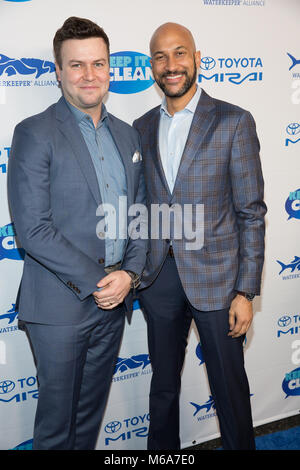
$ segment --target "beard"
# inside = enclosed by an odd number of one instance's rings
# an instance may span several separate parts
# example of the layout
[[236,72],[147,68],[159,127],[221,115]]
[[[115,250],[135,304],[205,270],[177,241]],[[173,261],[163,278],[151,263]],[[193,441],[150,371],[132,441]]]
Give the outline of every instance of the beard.
[[[194,65],[193,74],[191,75],[187,75],[189,74],[185,71],[166,72],[159,77],[160,78],[155,78],[157,84],[161,89],[166,96],[169,97],[173,97],[175,98],[180,97],[186,94],[191,88],[195,82],[196,81],[197,73],[197,69],[196,64],[194,58]],[[172,92],[172,91],[168,89],[168,85],[162,82],[162,79],[168,76],[175,76],[179,74],[184,75],[185,75],[185,81],[183,85],[178,91]]]

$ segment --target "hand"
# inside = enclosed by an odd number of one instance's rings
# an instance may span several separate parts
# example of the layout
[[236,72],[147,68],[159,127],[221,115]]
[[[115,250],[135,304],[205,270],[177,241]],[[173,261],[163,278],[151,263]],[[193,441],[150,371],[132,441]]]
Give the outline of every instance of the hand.
[[238,293],[232,301],[229,312],[229,325],[230,333],[227,335],[235,338],[245,334],[248,330],[251,324],[253,317],[253,313],[252,302],[248,300],[243,296]]
[[104,277],[97,285],[97,287],[101,288],[101,291],[95,291],[93,294],[96,303],[99,308],[105,309],[110,309],[114,308],[122,302],[127,295],[130,290],[131,286],[131,278],[127,272],[122,270],[118,270],[111,273]]

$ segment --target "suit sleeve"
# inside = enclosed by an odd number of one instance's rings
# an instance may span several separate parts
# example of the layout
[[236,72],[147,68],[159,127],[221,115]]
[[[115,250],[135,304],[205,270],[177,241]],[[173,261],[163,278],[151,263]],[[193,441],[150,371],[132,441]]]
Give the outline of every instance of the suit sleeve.
[[253,118],[249,112],[244,112],[240,118],[236,128],[232,146],[230,166],[230,172],[233,201],[238,223],[240,236],[239,269],[235,289],[240,291],[257,294],[260,294],[261,275],[264,261],[264,246],[265,224],[264,219],[267,209],[263,200],[264,194],[264,184],[259,153],[260,147],[256,131],[255,123]]
[[8,193],[11,211],[18,238],[26,252],[43,266],[57,275],[60,280],[82,300],[95,291],[97,282],[103,277],[100,266],[83,253],[68,240],[63,235],[53,222],[50,198],[51,187],[50,182],[50,165],[51,151],[49,140],[36,131],[32,130],[31,126],[21,123],[16,127],[13,138],[9,161],[8,174]]

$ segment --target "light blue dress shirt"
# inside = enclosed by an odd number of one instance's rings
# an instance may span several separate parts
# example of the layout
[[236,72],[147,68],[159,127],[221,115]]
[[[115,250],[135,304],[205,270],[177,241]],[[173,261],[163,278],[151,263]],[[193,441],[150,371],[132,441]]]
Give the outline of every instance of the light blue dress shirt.
[[108,212],[105,218],[106,227],[111,223],[116,224],[116,238],[105,238],[105,266],[111,266],[122,260],[126,242],[126,238],[123,233],[121,238],[118,232],[119,224],[119,197],[123,196],[127,196],[127,186],[124,166],[121,158],[108,127],[108,115],[105,107],[102,103],[101,117],[96,128],[91,117],[72,105],[66,100],[69,107],[74,114],[87,146],[96,172],[102,203],[111,205],[115,208],[115,213]]
[[159,136],[159,147],[162,165],[171,194],[173,191],[181,159],[185,146],[192,121],[201,93],[201,88],[197,86],[197,91],[184,109],[174,114],[173,116],[168,113],[166,99],[163,100],[160,111]]

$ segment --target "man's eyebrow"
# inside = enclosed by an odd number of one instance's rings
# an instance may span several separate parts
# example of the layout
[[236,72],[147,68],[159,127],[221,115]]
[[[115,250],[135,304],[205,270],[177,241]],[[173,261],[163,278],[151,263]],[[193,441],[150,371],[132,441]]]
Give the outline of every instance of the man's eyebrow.
[[[74,62],[79,63],[84,63],[85,61],[78,59],[70,59],[69,62],[70,63]],[[107,58],[103,57],[104,58],[99,58],[94,60],[93,63],[103,61],[107,61]]]
[[[173,50],[177,51],[181,49],[186,49],[184,50],[188,49],[184,46],[182,45],[178,46]],[[166,52],[163,50],[161,51],[157,51],[152,55],[154,56],[158,54],[163,54]]]

